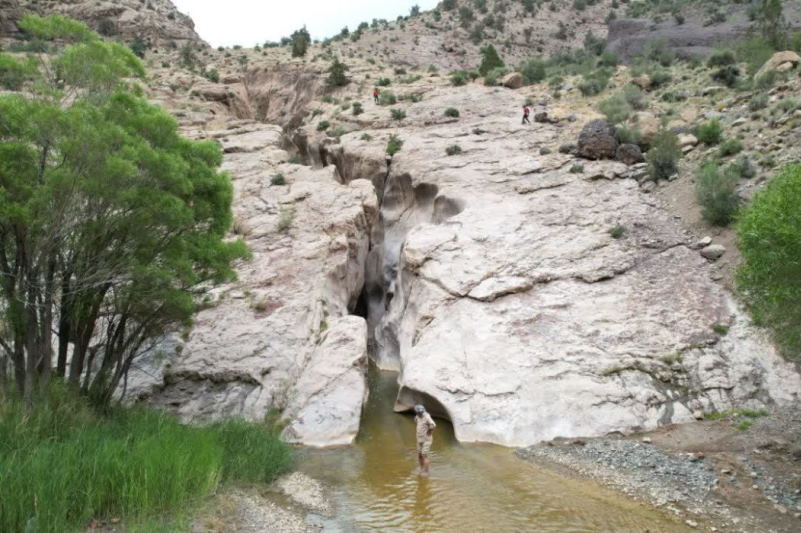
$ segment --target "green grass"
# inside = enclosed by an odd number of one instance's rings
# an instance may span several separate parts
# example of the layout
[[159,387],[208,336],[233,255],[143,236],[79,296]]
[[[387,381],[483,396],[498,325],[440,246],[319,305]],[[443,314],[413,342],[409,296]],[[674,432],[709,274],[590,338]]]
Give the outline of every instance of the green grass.
[[177,510],[213,493],[222,481],[269,482],[290,466],[291,450],[266,426],[236,421],[225,422],[202,428],[183,426],[168,414],[141,408],[112,410],[102,415],[95,413],[80,399],[60,388],[54,388],[46,400],[29,412],[17,402],[8,402],[0,406],[0,471],[3,479],[0,485],[0,531],[53,532],[82,530],[89,520],[118,517],[135,522]]
[[754,419],[767,415],[769,412],[763,409],[754,410],[756,409],[738,408],[738,409],[709,413],[705,414],[705,418],[709,420],[720,420],[732,417],[743,417],[747,419],[751,419],[749,425],[753,423]]

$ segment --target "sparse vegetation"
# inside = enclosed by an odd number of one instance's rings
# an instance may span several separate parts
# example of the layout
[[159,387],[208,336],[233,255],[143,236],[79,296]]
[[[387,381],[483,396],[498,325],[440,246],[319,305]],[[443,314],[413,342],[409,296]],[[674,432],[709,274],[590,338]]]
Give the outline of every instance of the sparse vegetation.
[[736,190],[739,177],[737,171],[730,168],[722,171],[717,162],[707,161],[700,166],[696,178],[696,198],[702,209],[702,216],[708,223],[718,226],[726,226],[731,223],[740,205],[740,199]]
[[461,154],[463,150],[462,149],[458,144],[454,144],[447,147],[445,151],[448,156],[452,156],[456,155]]
[[444,112],[444,116],[453,118],[457,118],[461,115],[458,109],[451,107],[452,108],[447,108]]
[[712,119],[706,123],[698,126],[696,129],[696,136],[699,141],[707,145],[716,145],[720,143],[722,139],[722,127],[718,119]]
[[402,139],[395,134],[391,134],[388,141],[386,148],[386,153],[391,156],[393,156],[401,151],[404,143]]
[[719,153],[720,157],[728,157],[740,153],[743,149],[743,144],[739,140],[733,139],[729,139],[721,144],[719,149]]
[[349,68],[337,58],[335,57],[328,70],[329,75],[326,81],[328,86],[335,87],[341,87],[347,85],[350,81],[347,77],[346,72]]
[[395,105],[397,102],[397,98],[395,94],[390,91],[386,90],[380,92],[379,99],[379,105],[384,106]]
[[284,174],[280,172],[278,172],[272,176],[270,181],[272,185],[277,186],[285,185],[286,184],[286,180]]
[[478,69],[478,71],[481,76],[485,76],[494,69],[505,67],[505,65],[494,46],[490,44],[481,49],[482,60]]
[[620,239],[624,236],[626,232],[626,228],[620,224],[617,224],[609,230],[609,235],[614,239]]
[[352,106],[352,115],[357,116],[363,113],[363,108],[362,104],[358,102],[354,102]]
[[391,109],[391,115],[392,119],[398,121],[402,120],[406,118],[406,114],[404,110],[395,108],[396,109]]
[[646,159],[649,174],[652,180],[657,181],[667,179],[678,172],[678,162],[682,154],[677,137],[672,131],[664,130],[658,133],[652,142],[650,150],[646,153]]
[[296,217],[297,212],[294,206],[289,207],[284,207],[280,209],[279,213],[279,217],[277,225],[277,230],[280,232],[284,232],[288,230],[292,225]]
[[601,102],[598,106],[599,111],[604,114],[610,124],[614,125],[627,121],[632,112],[632,108],[623,94],[617,94]]

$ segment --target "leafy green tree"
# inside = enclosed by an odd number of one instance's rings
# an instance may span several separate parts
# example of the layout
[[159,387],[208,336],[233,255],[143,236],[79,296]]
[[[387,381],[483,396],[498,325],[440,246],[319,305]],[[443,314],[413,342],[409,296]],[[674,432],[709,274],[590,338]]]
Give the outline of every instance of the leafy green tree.
[[798,207],[801,203],[801,165],[796,164],[786,168],[754,198],[752,205],[741,216],[738,227],[739,247],[744,260],[737,274],[737,285],[757,324],[769,327],[783,352],[788,358],[801,359],[801,264],[801,211]]
[[523,76],[526,83],[531,84],[542,82],[546,77],[546,63],[542,60],[538,58],[530,58],[525,60],[519,65],[518,70]]
[[481,49],[482,60],[478,69],[481,76],[485,76],[492,70],[496,68],[500,68],[505,66],[497,51],[493,45],[489,44]]
[[292,51],[292,57],[302,57],[306,55],[309,46],[311,42],[311,38],[309,33],[305,26],[304,27],[296,31],[291,35],[290,39]]
[[[82,24],[59,17],[26,16],[19,27],[39,39],[70,43],[51,59],[40,58],[41,67],[24,82],[25,93],[0,95],[0,372],[0,386],[8,393],[10,380],[29,404],[33,402],[55,374],[100,403],[107,403],[127,375],[133,361],[167,333],[189,323],[195,309],[193,292],[200,284],[232,278],[231,260],[245,254],[243,243],[223,241],[231,222],[232,189],[229,178],[218,170],[222,155],[216,143],[187,141],[178,135],[176,120],[140,96],[141,90],[125,80],[145,76],[141,62],[129,49],[117,43],[103,41]],[[13,370],[12,381],[4,373],[9,365]]]

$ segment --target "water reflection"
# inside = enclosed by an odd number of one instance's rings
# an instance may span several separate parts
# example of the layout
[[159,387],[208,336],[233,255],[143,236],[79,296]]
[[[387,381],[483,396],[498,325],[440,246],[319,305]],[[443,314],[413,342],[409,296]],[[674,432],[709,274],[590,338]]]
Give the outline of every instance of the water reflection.
[[[515,457],[512,450],[490,445],[463,445],[456,442],[450,424],[439,420],[434,438],[430,477],[419,477],[416,457],[414,422],[412,416],[393,414],[392,409],[397,388],[396,375],[371,370],[371,392],[355,447],[331,450],[304,450],[299,456],[299,469],[326,482],[332,488],[339,521],[347,524],[345,531],[440,532],[494,532],[585,533],[683,532],[691,530],[659,513],[629,501],[592,483],[564,478],[538,468]],[[335,526],[329,526],[326,531],[339,531]]]

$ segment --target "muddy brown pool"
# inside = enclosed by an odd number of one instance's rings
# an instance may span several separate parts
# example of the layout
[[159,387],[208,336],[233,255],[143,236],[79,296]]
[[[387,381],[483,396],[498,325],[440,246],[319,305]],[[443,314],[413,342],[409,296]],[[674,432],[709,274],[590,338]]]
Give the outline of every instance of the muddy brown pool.
[[336,509],[336,519],[315,518],[314,522],[330,532],[508,532],[574,533],[597,532],[643,533],[696,531],[663,513],[631,501],[592,482],[566,478],[517,458],[511,449],[490,445],[459,444],[454,438],[451,425],[439,420],[434,439],[430,478],[419,477],[417,473],[413,417],[392,413],[397,384],[397,374],[371,370],[370,398],[364,412],[360,433],[354,446],[340,449],[299,451],[297,469],[327,483]]

